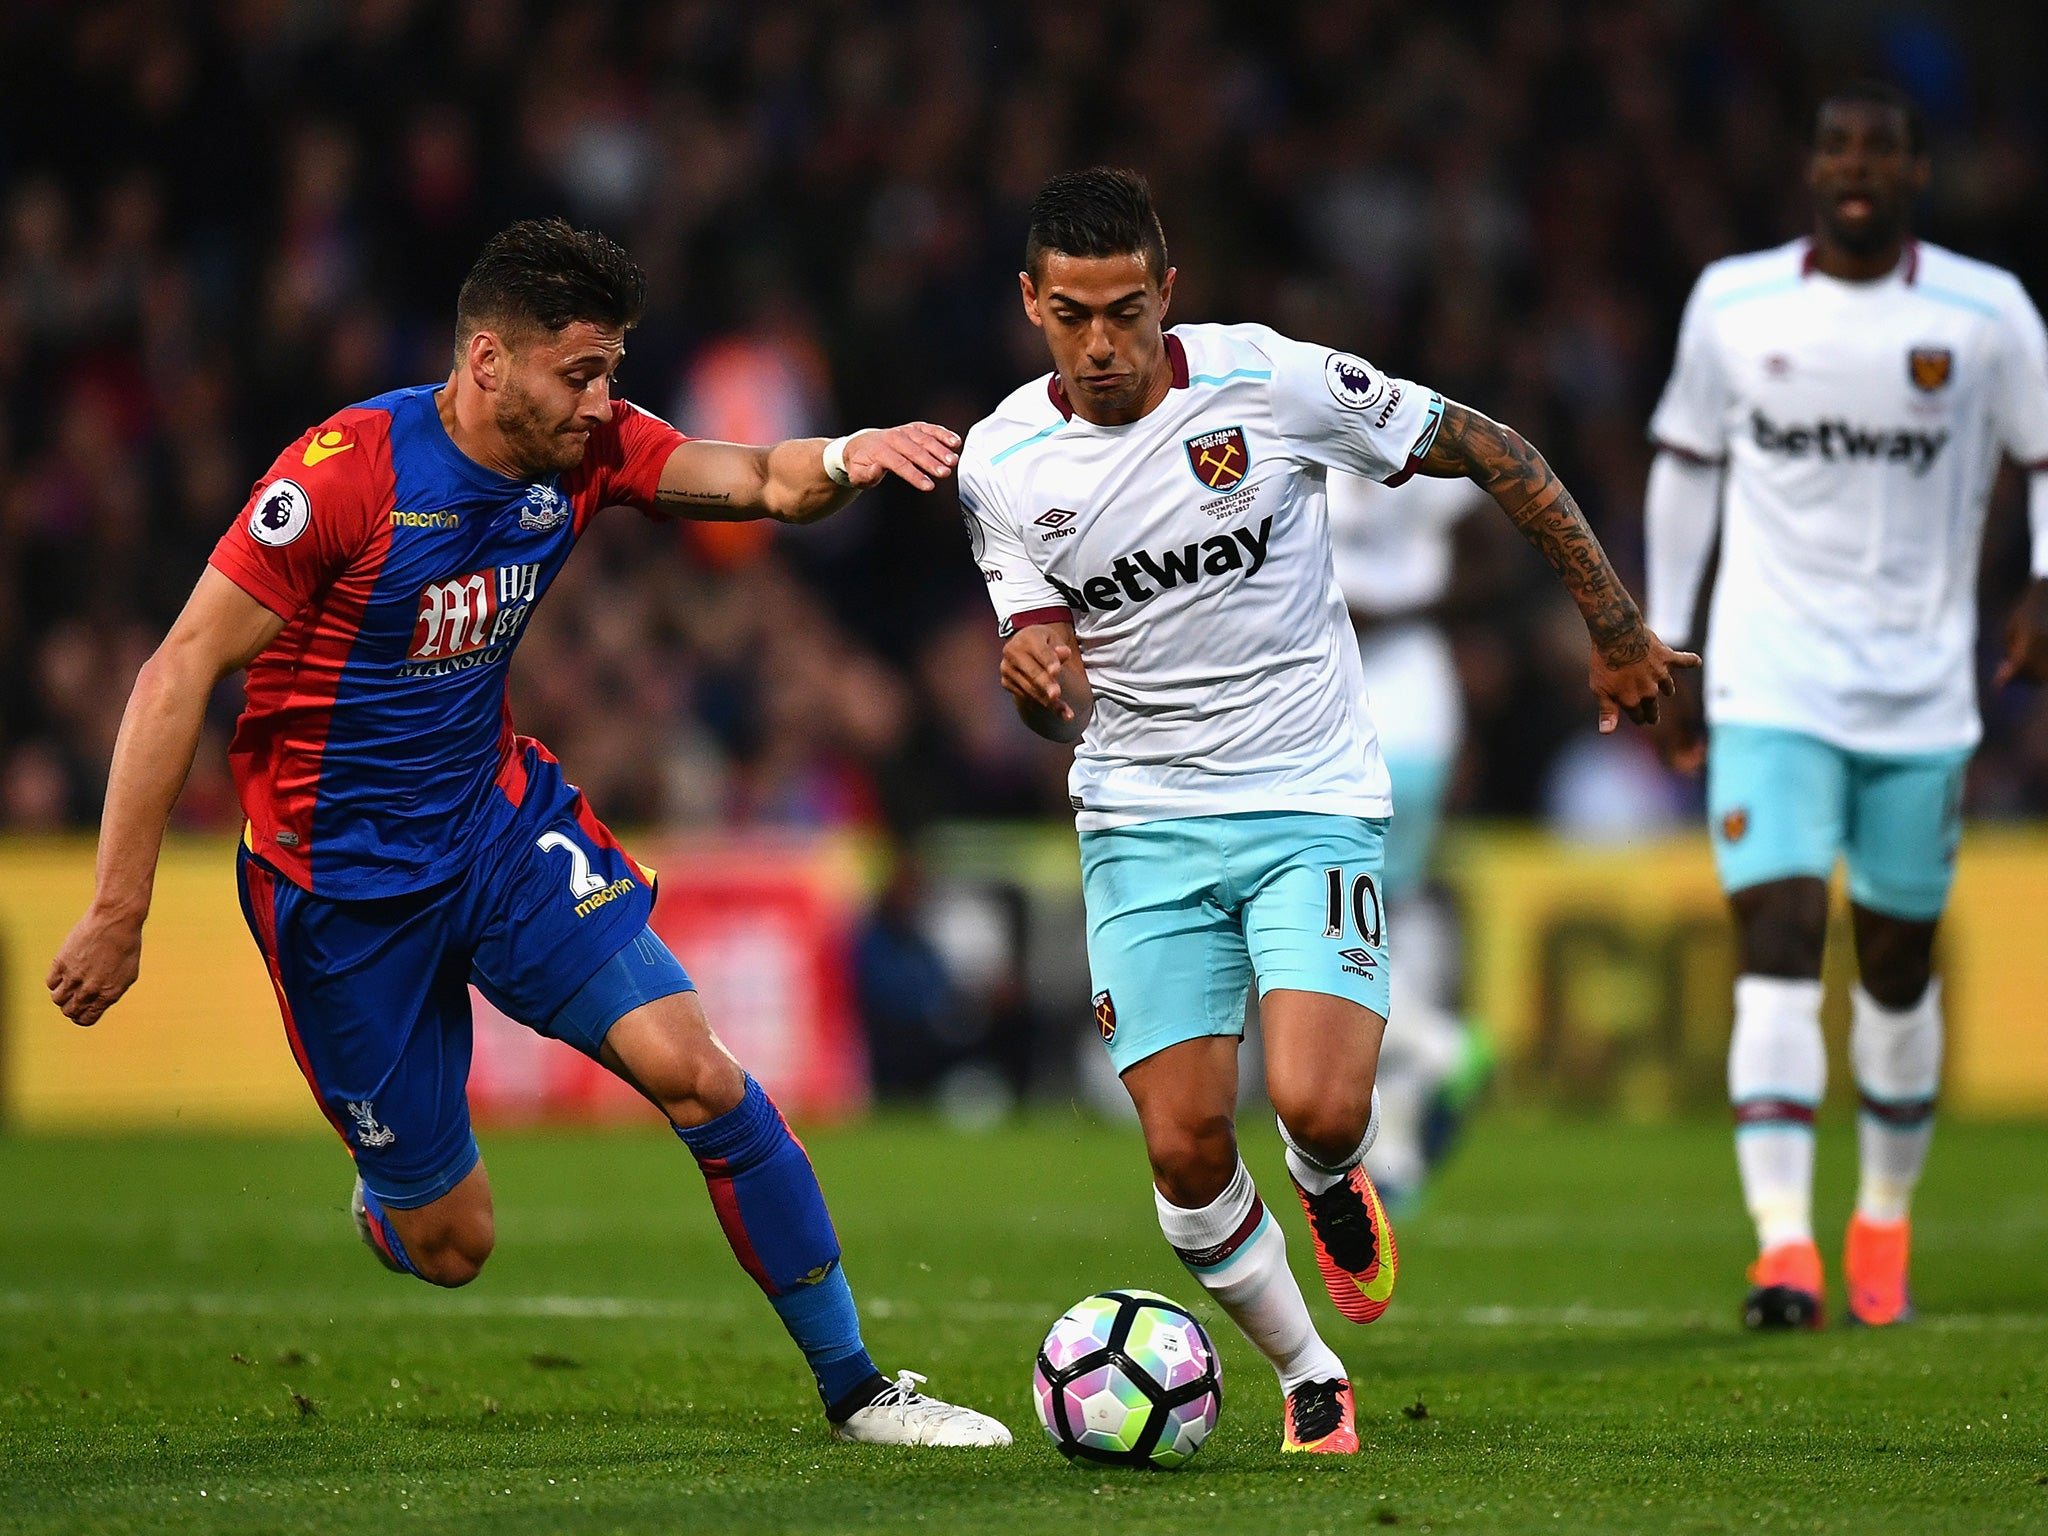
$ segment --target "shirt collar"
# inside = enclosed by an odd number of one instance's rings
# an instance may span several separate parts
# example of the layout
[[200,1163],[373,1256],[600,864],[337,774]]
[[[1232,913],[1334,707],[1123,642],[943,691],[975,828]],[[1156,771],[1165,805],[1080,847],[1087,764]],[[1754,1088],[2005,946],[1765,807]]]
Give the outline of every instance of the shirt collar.
[[[1909,238],[1904,245],[1901,261],[1894,271],[1904,285],[1912,286],[1916,283],[1920,261],[1919,242]],[[1800,275],[1802,279],[1813,275],[1817,270],[1813,243],[1810,239],[1805,242],[1800,265]]]
[[[1172,373],[1171,388],[1182,389],[1189,387],[1190,373],[1184,346],[1177,336],[1169,333],[1163,338]],[[1049,378],[1047,389],[1049,399],[1064,420],[1071,420],[1075,413],[1056,370]]]

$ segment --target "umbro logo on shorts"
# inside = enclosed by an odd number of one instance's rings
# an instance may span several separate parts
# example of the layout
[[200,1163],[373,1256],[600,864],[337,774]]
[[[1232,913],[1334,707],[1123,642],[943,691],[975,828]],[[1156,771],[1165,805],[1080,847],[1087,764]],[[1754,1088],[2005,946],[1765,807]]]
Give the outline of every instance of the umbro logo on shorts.
[[1339,958],[1346,962],[1342,969],[1348,973],[1367,978],[1372,975],[1378,963],[1377,958],[1368,950],[1361,947],[1352,947],[1339,951]]

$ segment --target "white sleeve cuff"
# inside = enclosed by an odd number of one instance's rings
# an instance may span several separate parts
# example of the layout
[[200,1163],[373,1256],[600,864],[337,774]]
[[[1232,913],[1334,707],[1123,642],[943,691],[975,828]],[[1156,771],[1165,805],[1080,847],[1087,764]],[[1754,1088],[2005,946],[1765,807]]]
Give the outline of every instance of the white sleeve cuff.
[[1645,499],[1646,624],[1668,644],[1678,646],[1694,636],[1699,592],[1712,552],[1718,527],[1721,469],[1674,452],[1661,450],[1652,463]]
[[2036,578],[2048,579],[2048,467],[2032,470],[2029,476],[2029,515],[2032,534],[2030,572]]

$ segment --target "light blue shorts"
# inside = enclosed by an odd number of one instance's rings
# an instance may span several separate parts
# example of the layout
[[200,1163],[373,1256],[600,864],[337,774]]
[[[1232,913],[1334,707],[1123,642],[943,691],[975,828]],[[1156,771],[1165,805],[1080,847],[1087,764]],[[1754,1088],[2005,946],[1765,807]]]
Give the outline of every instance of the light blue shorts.
[[1972,749],[1912,754],[1869,753],[1846,750],[1804,733],[1769,727],[1725,723],[1710,729],[1707,780],[1708,812],[1717,868],[1723,889],[1731,893],[1765,882],[1796,876],[1830,879],[1838,856],[1846,859],[1850,900],[1866,909],[1914,921],[1933,921],[1942,914],[1951,885],[1960,838],[1963,783]]
[[1454,763],[1452,757],[1415,754],[1388,755],[1385,760],[1391,782],[1395,813],[1385,839],[1383,889],[1390,899],[1398,900],[1420,887],[1427,879],[1442,818],[1442,809]]
[[1380,876],[1387,819],[1297,812],[1264,812],[1165,820],[1079,834],[1096,1021],[1118,1073],[1171,1045],[1201,1036],[1242,1035],[1247,991],[1255,974],[1261,996],[1277,988],[1343,996],[1385,1017],[1388,1007],[1388,949]]

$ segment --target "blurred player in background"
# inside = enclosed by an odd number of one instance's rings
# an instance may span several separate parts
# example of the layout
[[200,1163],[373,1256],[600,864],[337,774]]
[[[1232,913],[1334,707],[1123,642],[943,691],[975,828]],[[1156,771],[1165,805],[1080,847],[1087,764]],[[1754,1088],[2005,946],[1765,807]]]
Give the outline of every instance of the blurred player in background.
[[1648,632],[1570,496],[1533,449],[1511,430],[1355,358],[1250,325],[1163,326],[1175,279],[1146,184],[1132,173],[1101,169],[1055,176],[1034,200],[1020,285],[1026,313],[1046,338],[1055,370],[1017,390],[971,432],[961,460],[961,497],[974,552],[1006,638],[1001,677],[1032,730],[1078,747],[1069,787],[1080,833],[1096,1021],[1144,1129],[1162,1230],[1187,1267],[1274,1365],[1283,1393],[1283,1448],[1334,1454],[1358,1449],[1353,1395],[1341,1360],[1319,1336],[1234,1139],[1238,1039],[1255,974],[1271,1099],[1328,1293],[1347,1319],[1368,1324],[1389,1304],[1398,1262],[1393,1230],[1362,1160],[1372,1141],[1375,1070],[1388,1006],[1388,933],[1380,884],[1390,798],[1346,610],[1333,575],[1324,483],[1331,468],[1392,482],[1420,473],[1479,481],[1561,574],[1592,633],[1591,681],[1608,731],[1624,712],[1651,721],[1678,657]]
[[996,1445],[1011,1437],[995,1419],[922,1396],[911,1372],[887,1381],[867,1354],[831,1220],[808,1157],[766,1095],[712,1034],[690,978],[649,925],[655,877],[630,859],[544,746],[513,733],[505,694],[512,655],[531,613],[597,511],[626,504],[652,515],[812,522],[892,473],[927,491],[953,467],[956,438],[925,423],[764,448],[693,440],[611,394],[645,278],[618,245],[558,221],[524,221],[494,236],[461,286],[451,376],[346,408],[305,433],[278,458],[212,556],[179,620],[138,678],[118,738],[102,823],[94,900],[57,954],[48,979],[55,1001],[76,1024],[92,1025],[135,981],[162,831],[194,757],[208,697],[223,677],[247,666],[247,703],[230,754],[248,824],[237,860],[244,911],[274,984],[292,1050],[323,1111],[356,1160],[353,1209],[361,1237],[386,1266],[447,1287],[473,1280],[495,1243],[491,1192],[467,1115],[472,983],[508,1015],[597,1059],[658,1106],[699,1163],[729,1243],[807,1358],[836,1436],[870,1443]]
[[1469,479],[1417,476],[1398,488],[1333,468],[1326,484],[1335,573],[1357,635],[1369,709],[1397,811],[1386,833],[1381,883],[1390,928],[1400,934],[1400,962],[1390,976],[1390,1011],[1377,1065],[1380,1127],[1365,1163],[1384,1200],[1397,1210],[1414,1199],[1486,1076],[1486,1042],[1458,1016],[1459,938],[1455,910],[1429,883],[1443,806],[1463,736],[1464,708],[1454,657],[1436,614],[1451,583],[1454,525],[1491,498]]
[[1825,1085],[1820,982],[1831,872],[1845,858],[1858,964],[1850,1053],[1859,1099],[1860,1185],[1843,1255],[1850,1318],[1878,1326],[1909,1318],[1909,1204],[1929,1147],[1944,1037],[1932,946],[1954,873],[1965,771],[1981,732],[1975,693],[1976,581],[1985,509],[2002,452],[2030,469],[2034,580],[2014,620],[1999,680],[2048,678],[2048,348],[2037,309],[2011,274],[1910,238],[1912,207],[1930,177],[1918,111],[1890,86],[1849,86],[1820,105],[1807,177],[1815,202],[1814,234],[1776,249],[1714,263],[1701,276],[1684,314],[1674,371],[1650,428],[1658,447],[1646,499],[1650,619],[1662,632],[1688,635],[1718,526],[1720,562],[1707,626],[1704,719],[1695,690],[1683,687],[1660,738],[1668,761],[1696,769],[1704,752],[1711,839],[1740,936],[1729,1078],[1742,1187],[1760,1242],[1743,1316],[1751,1328],[1820,1326],[1824,1273],[1812,1229],[1813,1117]]

